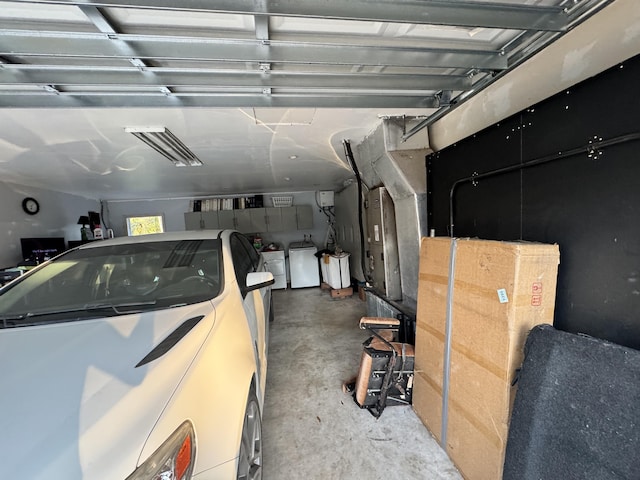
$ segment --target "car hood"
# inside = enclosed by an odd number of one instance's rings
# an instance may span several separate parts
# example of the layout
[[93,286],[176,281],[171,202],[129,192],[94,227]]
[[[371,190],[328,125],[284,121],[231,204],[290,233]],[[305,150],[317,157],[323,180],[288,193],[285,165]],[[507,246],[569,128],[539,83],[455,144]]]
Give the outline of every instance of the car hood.
[[[134,470],[145,441],[213,325],[214,311],[212,303],[205,303],[164,310],[99,319],[0,330],[0,448],[3,459],[0,463],[0,478],[49,479],[54,478],[77,479],[124,479]],[[135,367],[153,348],[185,322],[196,317],[203,317],[175,346],[144,365]]]

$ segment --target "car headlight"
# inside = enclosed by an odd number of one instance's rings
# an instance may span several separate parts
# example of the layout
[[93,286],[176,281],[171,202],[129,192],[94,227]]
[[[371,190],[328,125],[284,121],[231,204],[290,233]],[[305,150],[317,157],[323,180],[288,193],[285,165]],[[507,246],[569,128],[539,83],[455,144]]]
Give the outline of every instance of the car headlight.
[[185,421],[152,455],[129,476],[125,480],[187,480],[191,478],[195,457],[195,442],[194,433],[192,425],[189,421]]

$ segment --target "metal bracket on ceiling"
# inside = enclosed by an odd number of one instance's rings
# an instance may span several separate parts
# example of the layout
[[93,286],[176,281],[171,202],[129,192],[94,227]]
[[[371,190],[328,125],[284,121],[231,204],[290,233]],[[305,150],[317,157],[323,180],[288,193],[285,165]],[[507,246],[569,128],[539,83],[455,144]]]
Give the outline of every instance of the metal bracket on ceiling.
[[59,96],[60,92],[57,88],[52,85],[41,85],[41,86],[46,92],[53,93]]
[[449,106],[451,102],[452,92],[449,90],[441,90],[435,94],[435,97],[438,103],[439,108],[440,107],[445,106]]
[[[455,105],[461,96],[458,96],[452,104],[452,90],[441,90],[434,95],[435,101],[439,110],[434,114],[424,119],[416,125],[411,128],[408,132],[403,133],[402,140],[404,142],[423,129],[428,127],[429,125],[449,111],[449,109]],[[474,92],[470,90],[466,92]]]
[[474,187],[478,186],[479,182],[477,179],[477,178],[479,175],[480,174],[476,171],[474,171],[471,177],[472,180],[471,181],[472,186]]
[[141,71],[145,71],[147,68],[147,66],[144,61],[139,58],[130,58],[129,61],[130,63]]
[[396,125],[402,128],[402,135],[404,136],[406,133],[406,115],[391,116],[387,115],[379,115],[378,118],[391,122],[392,122]]

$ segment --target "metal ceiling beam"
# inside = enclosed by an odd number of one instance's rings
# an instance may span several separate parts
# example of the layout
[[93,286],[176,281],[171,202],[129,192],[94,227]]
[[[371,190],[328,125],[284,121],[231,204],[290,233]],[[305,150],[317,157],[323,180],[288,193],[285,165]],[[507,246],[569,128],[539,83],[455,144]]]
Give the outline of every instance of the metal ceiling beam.
[[318,108],[421,108],[430,109],[439,108],[440,102],[436,96],[401,96],[333,95],[318,95],[314,96],[298,95],[284,95],[275,93],[271,95],[253,94],[224,95],[220,94],[195,94],[191,95],[177,94],[164,95],[135,92],[128,94],[71,94],[64,92],[57,94],[44,93],[40,94],[21,94],[14,92],[7,92],[6,94],[0,93],[0,108],[102,108],[106,107],[117,108],[168,108],[213,107],[239,108],[243,107]]
[[[506,56],[496,51],[389,47],[375,46],[282,42],[270,41],[267,46],[254,40],[217,39],[194,37],[172,37],[133,35],[118,35],[118,39],[124,42],[140,58],[147,60],[165,60],[169,59],[184,60],[274,63],[332,64],[337,65],[365,65],[458,68],[488,70],[502,70],[508,67]],[[57,32],[32,32],[16,30],[0,30],[0,55],[54,57],[117,58],[129,59],[131,55],[127,55],[119,46],[119,42],[114,42],[104,35]]]
[[62,86],[78,85],[85,86],[158,86],[181,87],[189,86],[279,88],[317,88],[340,89],[379,90],[465,90],[471,88],[471,77],[456,75],[377,74],[333,74],[272,71],[266,76],[259,71],[186,71],[166,70],[160,67],[149,67],[145,69],[154,75],[141,75],[138,69],[133,67],[117,69],[95,69],[89,66],[79,69],[66,70],[59,66],[42,66],[6,65],[0,72],[0,85],[29,84],[48,84]]
[[254,19],[255,26],[256,38],[264,43],[268,43],[270,39],[269,26],[269,18],[266,16],[255,16]]
[[89,6],[79,6],[81,10],[100,32],[104,33],[110,41],[111,45],[119,51],[123,56],[130,57],[129,61],[140,68],[143,68],[147,66],[143,60],[136,57],[136,52],[125,42],[119,38],[119,34],[110,22],[97,7]]
[[[118,49],[129,57],[129,62],[137,68],[139,72],[137,76],[140,77],[140,71],[144,71],[148,66],[141,57],[139,59],[132,47],[118,37],[118,33],[111,22],[98,7],[85,5],[79,7],[82,11],[89,19],[101,32],[105,33],[110,40],[116,44]],[[169,88],[165,85],[160,85],[156,83],[162,93],[170,93]]]
[[374,2],[366,0],[225,0],[88,0],[43,0],[39,1],[19,0],[8,0],[20,3],[35,3],[73,5],[90,5],[103,7],[140,8],[254,15],[287,16],[421,24],[466,26],[528,30],[565,31],[569,20],[564,7],[473,1],[431,0],[427,2],[416,0],[378,0]]
[[109,35],[117,36],[117,32],[111,24],[106,18],[99,10],[96,6],[80,6],[79,8],[100,31]]
[[[269,21],[269,17],[263,15],[254,16],[256,39],[260,41],[264,45],[270,45]],[[270,74],[272,66],[271,63],[261,62],[263,63],[259,63],[259,69],[262,75]],[[268,95],[272,94],[271,85],[263,85],[263,94]]]

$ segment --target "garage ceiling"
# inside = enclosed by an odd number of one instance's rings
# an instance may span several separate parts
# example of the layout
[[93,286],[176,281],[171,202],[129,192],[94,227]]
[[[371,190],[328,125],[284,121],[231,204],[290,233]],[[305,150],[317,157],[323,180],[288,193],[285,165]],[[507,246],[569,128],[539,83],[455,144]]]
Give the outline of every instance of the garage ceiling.
[[[232,0],[30,1],[0,1],[0,173],[5,181],[108,200],[337,189],[352,177],[340,144],[344,138],[356,143],[375,128],[381,117],[419,118],[406,126],[406,138],[426,127],[598,11],[613,0],[464,0],[320,0]],[[168,128],[201,160],[203,166],[178,168],[127,130]]]

